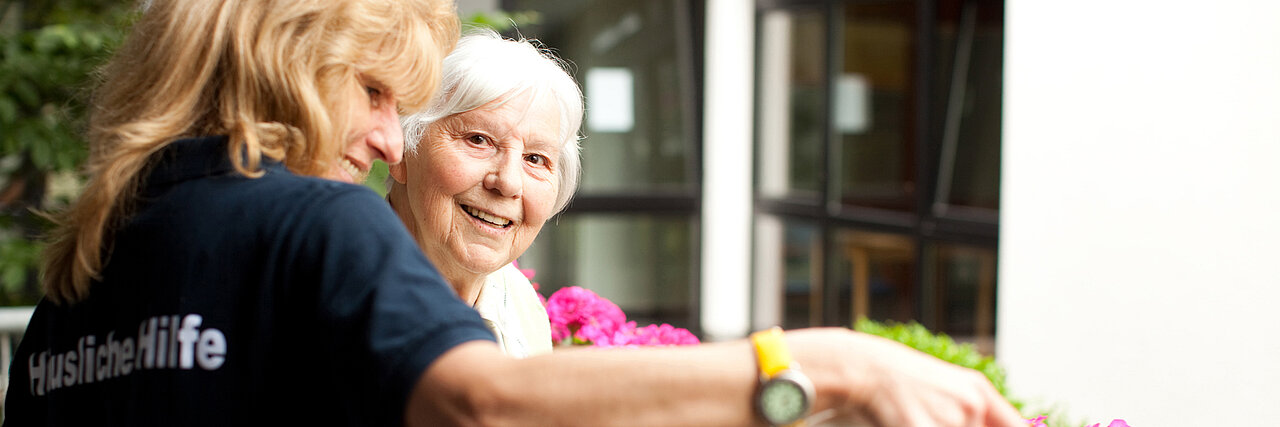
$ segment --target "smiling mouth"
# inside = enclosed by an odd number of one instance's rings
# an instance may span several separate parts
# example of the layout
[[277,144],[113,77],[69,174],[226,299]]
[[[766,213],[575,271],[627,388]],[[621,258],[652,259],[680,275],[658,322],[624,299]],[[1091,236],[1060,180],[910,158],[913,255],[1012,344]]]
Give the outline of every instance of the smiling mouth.
[[363,181],[364,173],[363,171],[348,159],[344,157],[340,159],[339,165],[354,179],[358,182]]
[[496,227],[503,228],[509,227],[514,221],[494,215],[493,215],[470,206],[466,205],[461,205],[464,211],[465,212],[472,217]]

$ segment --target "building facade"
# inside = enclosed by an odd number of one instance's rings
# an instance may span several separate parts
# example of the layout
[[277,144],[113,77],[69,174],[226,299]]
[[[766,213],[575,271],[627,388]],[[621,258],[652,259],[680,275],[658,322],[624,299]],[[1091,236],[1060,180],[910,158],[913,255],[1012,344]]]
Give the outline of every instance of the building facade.
[[567,284],[588,287],[619,303],[633,319],[689,327],[707,339],[734,338],[767,326],[851,325],[856,318],[917,322],[993,351],[998,224],[1003,2],[982,0],[878,1],[711,1],[509,0],[496,5],[506,11],[536,11],[536,20],[507,33],[540,40],[572,63],[587,100],[582,188],[567,212],[549,225],[521,263],[536,268],[545,293]]

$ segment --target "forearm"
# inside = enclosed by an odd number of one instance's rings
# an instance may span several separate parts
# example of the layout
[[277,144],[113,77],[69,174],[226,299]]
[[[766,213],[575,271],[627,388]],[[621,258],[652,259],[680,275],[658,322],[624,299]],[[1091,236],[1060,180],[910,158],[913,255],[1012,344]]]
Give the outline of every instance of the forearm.
[[[407,425],[555,425],[559,426],[658,425],[758,425],[751,399],[759,380],[753,351],[745,340],[732,342],[686,347],[623,349],[576,349],[523,360],[509,359],[488,342],[466,343],[440,357],[421,377],[406,408]],[[892,341],[842,329],[791,331],[786,336],[787,345],[817,390],[812,413],[834,409],[837,417],[858,419],[882,426],[972,426],[1015,427],[1025,423],[980,373],[951,365]]]
[[[459,354],[448,353],[445,357],[462,356],[468,360],[441,360],[454,368],[444,372],[429,371],[423,379],[435,383],[436,391],[468,389],[452,400],[454,407],[420,413],[433,418],[429,424],[439,425],[442,417],[460,424],[501,425],[581,425],[590,426],[623,425],[750,425],[754,422],[750,396],[757,382],[753,354],[744,341],[730,343],[706,344],[694,347],[601,350],[589,348],[558,351],[550,355],[521,360],[493,357],[491,352],[466,348]],[[483,374],[470,378],[457,374],[468,365],[487,365]],[[431,407],[431,397],[442,397],[422,396]],[[413,403],[423,403],[422,398],[415,398]]]

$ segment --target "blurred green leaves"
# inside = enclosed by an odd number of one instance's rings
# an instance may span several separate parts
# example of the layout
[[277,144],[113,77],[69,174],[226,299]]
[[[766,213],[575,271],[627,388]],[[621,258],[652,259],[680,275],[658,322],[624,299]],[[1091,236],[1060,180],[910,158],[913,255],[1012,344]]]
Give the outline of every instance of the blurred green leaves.
[[110,50],[120,39],[131,12],[129,1],[80,0],[49,0],[45,1],[0,2],[0,305],[32,305],[41,295],[34,273],[41,247],[39,239],[49,225],[35,213],[49,207],[63,191],[50,191],[50,182],[64,182],[75,175],[87,156],[87,146],[84,141],[87,100],[94,70],[107,59]]
[[478,27],[488,27],[499,33],[503,33],[513,29],[517,29],[521,26],[535,24],[539,23],[540,19],[539,13],[535,11],[526,11],[514,12],[494,11],[496,12],[476,13],[462,18],[464,29]]

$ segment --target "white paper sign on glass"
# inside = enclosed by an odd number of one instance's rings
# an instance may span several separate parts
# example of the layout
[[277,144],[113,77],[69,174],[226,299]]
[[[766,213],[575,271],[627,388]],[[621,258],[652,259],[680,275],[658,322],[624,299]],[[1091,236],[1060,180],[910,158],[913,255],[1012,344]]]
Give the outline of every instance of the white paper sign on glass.
[[627,68],[615,67],[597,67],[586,71],[586,97],[588,101],[586,111],[588,130],[592,132],[623,133],[630,132],[634,126],[634,74]]
[[865,76],[854,73],[847,73],[838,77],[835,86],[835,127],[840,134],[853,134],[865,132],[870,126],[870,86]]

